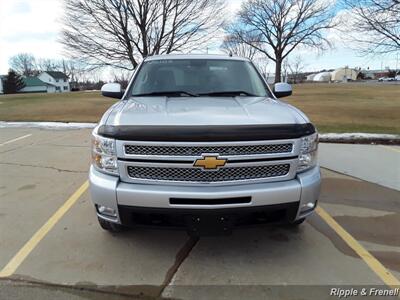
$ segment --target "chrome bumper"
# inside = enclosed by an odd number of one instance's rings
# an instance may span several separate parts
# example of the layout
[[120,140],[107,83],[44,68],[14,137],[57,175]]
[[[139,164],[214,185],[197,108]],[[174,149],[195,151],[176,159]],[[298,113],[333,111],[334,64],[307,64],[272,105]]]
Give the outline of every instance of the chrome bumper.
[[[104,174],[91,167],[89,177],[92,200],[96,205],[102,205],[114,209],[118,212],[118,205],[151,208],[196,209],[209,210],[232,208],[244,208],[288,203],[299,202],[299,207],[296,219],[302,218],[312,213],[314,209],[319,196],[321,179],[319,167],[315,167],[312,169],[296,175],[295,179],[286,181],[263,183],[246,184],[225,186],[184,186],[140,184],[128,183],[120,182],[118,177]],[[248,197],[252,197],[250,203],[214,205],[182,205],[170,204],[170,198],[211,199],[220,199],[227,198]],[[116,218],[107,217],[100,214],[97,216],[120,224],[120,218],[117,212]]]

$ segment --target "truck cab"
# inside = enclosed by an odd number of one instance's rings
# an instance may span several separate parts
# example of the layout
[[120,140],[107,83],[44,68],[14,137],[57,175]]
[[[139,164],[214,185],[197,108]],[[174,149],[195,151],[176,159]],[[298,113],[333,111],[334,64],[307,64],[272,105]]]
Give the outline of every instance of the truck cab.
[[217,55],[160,55],[146,58],[136,69],[126,90],[122,91],[120,84],[106,84],[102,89],[103,96],[121,99],[104,114],[92,134],[92,163],[89,173],[91,195],[101,227],[110,231],[116,231],[135,226],[160,226],[186,229],[190,235],[230,233],[235,227],[279,222],[298,226],[315,210],[319,194],[321,178],[317,159],[318,135],[315,127],[301,111],[278,99],[292,94],[291,87],[285,83],[277,83],[272,90],[252,62],[245,58]]

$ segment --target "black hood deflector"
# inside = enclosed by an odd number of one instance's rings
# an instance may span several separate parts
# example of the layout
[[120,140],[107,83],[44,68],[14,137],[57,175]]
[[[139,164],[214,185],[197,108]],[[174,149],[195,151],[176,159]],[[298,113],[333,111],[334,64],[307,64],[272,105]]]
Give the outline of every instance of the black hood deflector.
[[101,125],[98,129],[98,134],[105,137],[113,138],[119,140],[143,141],[178,142],[213,142],[271,140],[292,139],[301,137],[312,134],[316,132],[315,127],[310,123],[304,124],[292,124],[270,125],[226,125],[188,126],[184,125],[164,126],[157,126],[153,125],[147,126],[125,126]]

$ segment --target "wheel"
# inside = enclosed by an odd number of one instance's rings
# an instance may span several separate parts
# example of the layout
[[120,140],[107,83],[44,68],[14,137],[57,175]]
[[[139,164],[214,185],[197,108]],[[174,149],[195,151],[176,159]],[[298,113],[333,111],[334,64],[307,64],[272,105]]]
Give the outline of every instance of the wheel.
[[302,224],[306,219],[307,218],[303,218],[299,219],[290,223],[289,222],[289,226],[294,227],[296,227]]
[[122,225],[107,221],[99,217],[98,216],[98,221],[100,225],[102,228],[103,229],[110,232],[120,232],[125,230],[125,227],[123,226]]

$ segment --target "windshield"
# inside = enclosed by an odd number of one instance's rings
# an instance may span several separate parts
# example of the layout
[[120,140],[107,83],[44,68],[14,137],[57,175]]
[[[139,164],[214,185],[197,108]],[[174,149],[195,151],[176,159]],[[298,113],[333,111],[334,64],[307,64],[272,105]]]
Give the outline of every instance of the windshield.
[[270,96],[269,92],[265,84],[251,62],[235,60],[197,59],[182,59],[166,60],[162,60],[154,60],[145,62],[141,67],[134,81],[131,91],[131,96],[155,96],[159,95],[192,97],[205,95],[222,96]]

